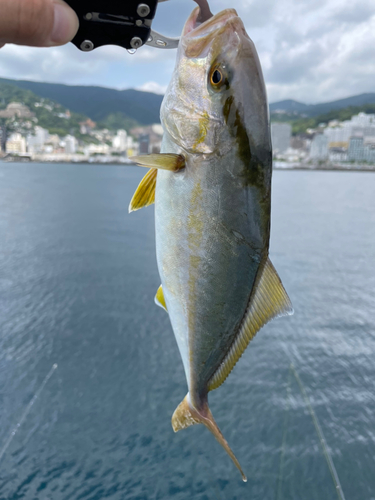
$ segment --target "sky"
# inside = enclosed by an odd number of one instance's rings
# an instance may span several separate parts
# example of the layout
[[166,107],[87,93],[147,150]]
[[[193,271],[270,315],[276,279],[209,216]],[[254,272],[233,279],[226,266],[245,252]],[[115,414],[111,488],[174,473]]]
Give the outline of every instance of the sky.
[[[210,0],[210,6],[214,14],[229,6],[236,9],[257,49],[263,69],[270,103],[285,99],[292,99],[310,104],[335,100],[367,92],[375,92],[375,0],[363,0],[357,2],[343,0]],[[144,46],[133,55],[119,47],[109,46],[97,49],[90,53],[82,53],[71,44],[63,47],[44,49],[8,45],[0,50],[0,77],[76,85],[96,85],[120,89],[133,88],[159,93],[165,92],[174,67],[176,50],[162,50]],[[168,36],[179,36],[186,19],[196,5],[192,0],[171,0],[160,4],[152,28]]]

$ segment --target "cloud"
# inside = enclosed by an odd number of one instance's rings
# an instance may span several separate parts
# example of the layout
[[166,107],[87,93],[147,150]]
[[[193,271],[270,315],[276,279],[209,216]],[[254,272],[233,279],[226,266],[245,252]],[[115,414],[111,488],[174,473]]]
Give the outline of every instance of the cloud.
[[155,74],[160,77],[159,85],[166,85],[174,66],[175,56],[175,51],[167,51],[157,50],[150,47],[142,47],[135,55],[128,54],[126,50],[120,47],[108,46],[99,48],[90,53],[84,53],[75,48],[71,43],[66,46],[46,49],[24,47],[13,45],[6,45],[0,52],[0,77],[77,85],[96,85],[120,88],[132,88],[143,85],[146,81],[155,80]]
[[[231,5],[237,10],[258,50],[271,102],[286,98],[291,98],[310,103],[327,101],[365,92],[375,92],[375,17],[374,0],[364,0],[356,4],[348,0],[264,0],[239,0]],[[0,50],[0,77],[72,84],[97,85],[119,88],[137,88],[163,93],[172,75],[176,54],[176,50],[165,50],[143,47],[133,56],[120,47],[103,47],[90,53],[82,53],[70,44],[62,48],[42,49],[8,46]],[[160,3],[153,28],[168,36],[179,36],[186,19],[195,5],[181,0]],[[215,13],[228,6],[227,0],[210,0],[211,9]]]
[[152,81],[150,81],[145,83],[139,87],[137,87],[137,91],[138,90],[155,93],[155,94],[159,94],[164,95],[167,88],[167,85],[161,85],[156,82]]
[[366,3],[358,7],[355,21],[349,17],[353,5],[348,0],[309,3],[285,0],[278,4],[270,29],[267,40],[257,33],[261,40],[260,59],[265,61],[264,72],[271,102],[281,99],[290,98],[310,103],[327,101],[365,92],[375,92],[375,60],[373,49],[375,45],[375,16]]

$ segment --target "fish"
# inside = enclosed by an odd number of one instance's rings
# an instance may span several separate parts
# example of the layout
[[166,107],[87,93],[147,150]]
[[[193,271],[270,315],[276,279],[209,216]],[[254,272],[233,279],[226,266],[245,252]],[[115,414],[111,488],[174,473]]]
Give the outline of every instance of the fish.
[[202,19],[200,7],[196,7],[186,22],[179,45],[175,69],[161,106],[161,121],[164,133],[160,154],[142,155],[132,158],[137,165],[150,169],[138,187],[129,206],[131,212],[155,203],[156,254],[161,283],[154,301],[168,313],[182,360],[189,392],[172,415],[172,426],[175,432],[196,424],[204,424],[224,448],[246,482],[246,475],[215,421],[208,405],[208,393],[222,385],[258,331],[272,319],[293,313],[292,304],[269,257],[271,201],[272,153],[267,95],[261,67],[256,49],[236,11],[230,8]]

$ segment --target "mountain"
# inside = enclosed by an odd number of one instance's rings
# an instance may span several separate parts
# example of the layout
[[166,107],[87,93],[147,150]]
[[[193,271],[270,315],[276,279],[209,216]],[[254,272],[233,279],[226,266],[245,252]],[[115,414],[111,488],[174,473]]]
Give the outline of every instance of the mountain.
[[[137,125],[147,125],[159,122],[160,107],[163,97],[156,94],[129,89],[120,91],[115,89],[93,86],[71,86],[59,84],[0,79],[0,83],[11,85],[15,89],[20,89],[33,92],[35,95],[52,100],[75,113],[89,117],[98,123],[99,128],[107,128],[113,130],[124,128],[128,130]],[[271,103],[270,108],[272,120],[277,121],[288,121],[293,123],[293,129],[295,133],[314,127],[316,123],[324,122],[334,119],[347,119],[361,111],[371,112],[375,103],[375,93],[366,93],[334,101],[312,105],[292,100],[287,100]]]
[[120,91],[115,89],[91,86],[73,86],[36,82],[0,79],[1,82],[15,86],[19,88],[31,91],[38,95],[55,101],[74,112],[88,116],[93,120],[109,128],[120,128],[127,123],[126,129],[137,124],[146,125],[160,122],[159,116],[162,99],[161,95],[129,89]]
[[369,104],[364,104],[360,106],[351,106],[344,108],[336,109],[332,109],[329,112],[310,117],[293,116],[292,119],[290,115],[273,115],[273,121],[288,121],[292,126],[293,134],[298,134],[305,133],[309,129],[315,129],[321,124],[327,124],[331,121],[337,120],[341,122],[348,120],[362,112],[369,114],[375,114],[375,103],[371,103]]
[[269,104],[270,112],[273,113],[282,112],[290,114],[301,114],[305,112],[309,107],[309,105],[292,100],[285,100],[274,103]]
[[27,106],[35,118],[19,119],[15,117],[9,120],[0,118],[0,125],[7,120],[7,126],[9,131],[16,130],[25,134],[32,132],[36,124],[50,131],[51,134],[57,134],[61,136],[72,134],[82,138],[84,141],[84,137],[80,133],[80,122],[85,121],[89,118],[84,115],[69,111],[59,103],[50,99],[38,96],[29,90],[25,90],[10,84],[0,81],[0,111],[5,110],[8,104],[15,102],[19,102]]
[[270,110],[271,114],[274,114],[282,112],[286,114],[305,116],[312,117],[328,113],[333,110],[337,110],[350,107],[360,107],[369,104],[375,104],[375,93],[367,93],[329,102],[309,105],[292,100],[286,100],[273,103],[270,104]]

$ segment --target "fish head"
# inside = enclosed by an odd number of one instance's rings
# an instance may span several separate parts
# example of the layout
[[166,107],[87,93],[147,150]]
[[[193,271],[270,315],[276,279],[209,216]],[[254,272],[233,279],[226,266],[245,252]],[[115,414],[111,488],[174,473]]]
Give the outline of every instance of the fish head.
[[270,148],[268,106],[265,88],[261,69],[255,46],[247,34],[243,24],[234,9],[226,9],[202,23],[198,23],[199,7],[192,12],[184,27],[177,56],[176,67],[162,104],[161,117],[164,129],[181,149],[193,154],[217,154],[222,155],[233,147],[233,143],[244,130],[249,132],[255,144],[262,143]]

